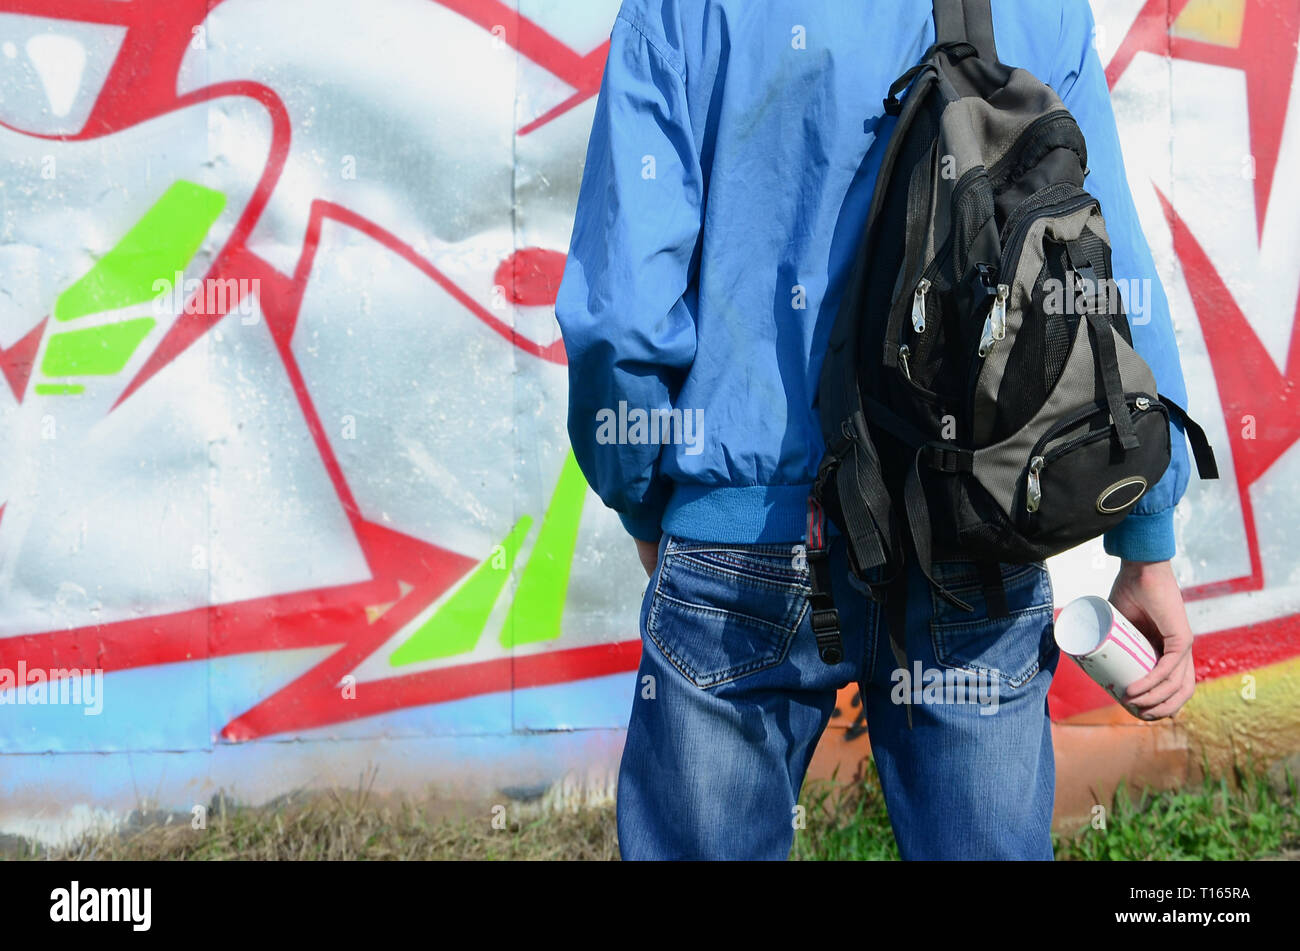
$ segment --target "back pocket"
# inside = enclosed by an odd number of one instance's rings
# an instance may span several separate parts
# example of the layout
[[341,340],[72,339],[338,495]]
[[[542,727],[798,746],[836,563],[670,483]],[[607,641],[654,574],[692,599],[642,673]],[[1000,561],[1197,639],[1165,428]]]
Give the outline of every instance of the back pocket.
[[1027,683],[1051,658],[1056,649],[1053,633],[1053,593],[1047,569],[1042,563],[1023,565],[1003,564],[1001,570],[1010,616],[990,620],[977,569],[970,562],[941,562],[934,565],[934,579],[976,608],[972,613],[963,612],[932,593],[931,637],[936,659],[942,666],[997,678],[1009,687],[1019,687]]
[[668,661],[697,687],[711,687],[776,666],[784,660],[807,607],[809,591],[807,569],[801,566],[792,545],[717,545],[668,539],[646,623],[646,634]]

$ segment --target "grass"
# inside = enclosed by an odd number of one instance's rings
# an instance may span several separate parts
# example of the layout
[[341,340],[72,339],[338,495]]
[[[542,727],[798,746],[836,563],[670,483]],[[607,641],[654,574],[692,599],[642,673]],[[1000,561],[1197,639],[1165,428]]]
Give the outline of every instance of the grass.
[[804,829],[797,832],[791,858],[798,860],[898,860],[898,854],[874,764],[871,759],[865,778],[860,782],[844,783],[835,778],[806,782],[800,799],[805,812]]
[[260,807],[238,806],[219,794],[207,806],[202,829],[194,829],[191,813],[146,813],[130,817],[122,830],[90,832],[61,847],[51,848],[12,837],[0,837],[0,858],[72,860],[426,860],[612,860],[618,857],[612,808],[577,809],[553,804],[549,793],[533,804],[474,803],[441,799],[420,802],[408,797],[384,798],[372,793],[377,770],[363,775],[355,789],[291,794]]
[[[1280,783],[1272,782],[1264,772],[1237,768],[1232,779],[1210,777],[1207,765],[1201,786],[1158,792],[1145,789],[1135,794],[1121,784],[1105,812],[1105,828],[1094,828],[1093,821],[1081,823],[1079,830],[1052,836],[1057,861],[1210,860],[1300,859],[1300,799],[1295,778],[1287,772]],[[831,780],[805,785],[806,830],[797,834],[792,858],[812,860],[867,860],[898,859],[874,763],[863,780],[849,785]]]
[[[62,848],[50,849],[11,838],[0,855],[18,859],[335,860],[467,859],[610,860],[619,857],[613,806],[543,812],[535,808],[472,806],[449,815],[445,805],[379,800],[361,787],[357,791],[296,796],[259,808],[238,807],[215,799],[203,830],[192,829],[189,814],[172,816],[169,821],[147,821],[121,832],[88,834]],[[1300,800],[1294,778],[1287,774],[1283,785],[1270,783],[1264,774],[1238,771],[1232,779],[1208,779],[1198,788],[1132,794],[1121,786],[1108,809],[1104,831],[1087,824],[1077,832],[1054,837],[1058,861],[1300,858]],[[791,858],[798,860],[890,860],[898,858],[874,765],[861,782],[810,781],[802,795],[803,828],[797,832]]]
[[360,802],[350,795],[330,794],[309,796],[263,808],[231,807],[209,816],[205,830],[192,829],[187,815],[167,824],[154,824],[123,834],[89,834],[61,848],[45,849],[27,842],[25,849],[10,849],[9,858],[72,860],[493,860],[611,860],[618,857],[612,809],[583,810],[575,813],[508,819],[497,828],[487,807],[482,817],[431,817],[428,810],[410,801],[384,805]]
[[1300,805],[1295,778],[1287,771],[1281,784],[1273,785],[1263,773],[1236,770],[1233,784],[1225,777],[1207,777],[1200,787],[1152,794],[1146,789],[1133,796],[1123,785],[1117,790],[1105,821],[1106,829],[1094,829],[1091,822],[1074,835],[1056,840],[1057,859],[1085,861],[1142,859],[1159,860],[1241,860],[1300,857]]

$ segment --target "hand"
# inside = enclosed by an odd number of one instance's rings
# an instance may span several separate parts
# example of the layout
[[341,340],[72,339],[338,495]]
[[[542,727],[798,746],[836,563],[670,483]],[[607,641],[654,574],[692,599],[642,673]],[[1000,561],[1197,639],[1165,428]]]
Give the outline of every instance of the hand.
[[653,576],[658,560],[658,542],[651,542],[635,539],[638,555],[648,577]]
[[1130,686],[1125,694],[1125,705],[1142,720],[1154,720],[1174,716],[1193,695],[1195,688],[1195,674],[1192,652],[1193,636],[1186,614],[1181,593],[1169,562],[1132,562],[1124,561],[1110,593],[1111,604],[1128,618],[1159,652],[1160,656],[1153,670]]

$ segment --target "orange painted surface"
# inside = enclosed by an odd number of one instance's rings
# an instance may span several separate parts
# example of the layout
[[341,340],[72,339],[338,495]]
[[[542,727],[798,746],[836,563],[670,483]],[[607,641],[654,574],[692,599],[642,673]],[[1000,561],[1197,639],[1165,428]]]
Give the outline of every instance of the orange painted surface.
[[[1300,747],[1300,657],[1200,682],[1195,696],[1174,719],[1149,724],[1137,720],[1112,701],[1052,724],[1057,776],[1056,823],[1065,827],[1086,819],[1094,803],[1109,805],[1121,779],[1133,788],[1169,789],[1201,778],[1203,761],[1216,773],[1231,769],[1234,758],[1243,765],[1252,761],[1263,768]],[[816,752],[809,771],[810,780],[836,776],[845,781],[859,778],[871,749],[855,704],[857,688],[849,687],[839,693],[839,715],[834,717]]]

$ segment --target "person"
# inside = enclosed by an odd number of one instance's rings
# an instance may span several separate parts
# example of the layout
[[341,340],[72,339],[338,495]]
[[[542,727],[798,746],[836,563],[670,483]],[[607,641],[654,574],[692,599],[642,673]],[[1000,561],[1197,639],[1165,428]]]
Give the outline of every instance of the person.
[[[961,561],[937,562],[935,579],[976,606],[969,615],[936,598],[915,569],[908,580],[906,654],[928,670],[978,672],[997,703],[932,703],[900,705],[884,612],[849,572],[841,538],[831,548],[833,591],[844,629],[844,659],[830,666],[819,658],[807,610],[808,577],[799,546],[807,541],[808,496],[823,452],[816,389],[827,341],[893,121],[879,116],[886,89],[936,41],[931,5],[910,0],[812,4],[792,0],[624,0],[614,22],[584,167],[568,256],[555,307],[569,361],[569,434],[583,474],[633,538],[650,579],[641,610],[642,655],[618,781],[617,826],[623,858],[786,859],[801,820],[797,801],[808,764],[842,687],[858,682],[872,750],[899,851],[904,859],[1050,859],[1055,775],[1046,697],[1059,657],[1052,635],[1052,589],[1045,565],[1001,565],[1010,617],[989,619],[974,565]],[[1135,347],[1153,369],[1161,392],[1186,407],[1186,393],[1165,295],[1134,208],[1088,0],[992,0],[999,59],[1027,69],[1055,90],[1075,116],[1089,144],[1089,187],[1106,214],[1119,286],[1145,287],[1140,311],[1129,309]],[[1157,666],[1129,692],[1130,707],[1147,721],[1172,716],[1193,693],[1192,636],[1170,561],[1175,552],[1172,512],[1189,480],[1187,448],[1175,423],[1172,466],[1103,544],[1122,563],[1109,597],[1163,651]]]

